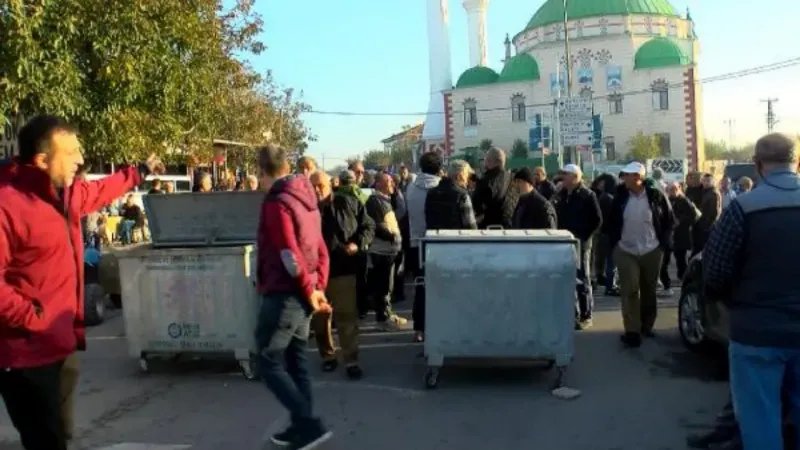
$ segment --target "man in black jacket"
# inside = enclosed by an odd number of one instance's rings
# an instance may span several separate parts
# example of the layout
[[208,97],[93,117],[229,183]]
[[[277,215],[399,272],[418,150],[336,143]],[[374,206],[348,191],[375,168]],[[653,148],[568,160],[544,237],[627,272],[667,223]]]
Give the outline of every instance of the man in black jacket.
[[379,330],[386,331],[396,331],[407,324],[407,320],[394,314],[391,307],[391,302],[394,286],[395,264],[402,247],[401,230],[391,200],[394,189],[393,181],[390,175],[386,173],[377,173],[375,181],[375,192],[368,199],[366,203],[366,210],[370,217],[375,223],[375,237],[368,251],[367,276],[368,292],[375,310],[376,320]]
[[512,221],[512,228],[517,229],[553,229],[557,228],[557,221],[555,209],[551,203],[541,194],[535,190],[536,179],[533,171],[526,167],[518,171],[514,177],[514,182],[520,195],[518,203]]
[[479,180],[472,198],[472,202],[479,228],[485,229],[491,226],[500,226],[504,228],[511,228],[512,219],[518,198],[518,194],[513,186],[511,174],[505,169],[506,159],[505,152],[501,149],[493,147],[486,154],[484,162],[486,170],[483,177]]
[[577,165],[568,164],[560,172],[563,187],[553,196],[558,222],[558,228],[568,230],[579,240],[580,256],[578,273],[577,277],[580,282],[578,289],[578,300],[576,306],[576,329],[585,329],[592,326],[592,315],[594,302],[591,284],[591,250],[592,238],[602,224],[602,215],[597,198],[594,193],[582,183],[582,171]]
[[438,186],[428,191],[425,206],[425,221],[427,230],[441,230],[478,229],[470,197],[466,189],[470,173],[470,166],[462,160],[455,160],[450,165],[447,177],[442,179]]
[[[593,244],[594,267],[598,284],[605,287],[605,296],[619,296],[615,278],[616,269],[613,260],[612,249],[607,235],[602,228],[596,235]],[[615,176],[609,173],[603,173],[596,178],[594,184],[603,219],[603,223],[609,222],[609,214],[610,216],[614,195],[617,189],[618,180]]]
[[[328,175],[321,171],[312,172],[310,180],[317,192],[320,203],[323,236],[330,256],[330,273],[326,296],[332,304],[337,326],[337,331],[347,374],[352,379],[360,379],[363,373],[358,361],[358,324],[359,314],[356,295],[357,277],[362,269],[361,258],[369,248],[374,238],[375,226],[355,192],[355,174],[350,171],[344,171],[340,176],[341,188],[333,195]],[[336,370],[338,366],[332,335],[332,315],[323,313],[316,313],[312,322],[319,351],[323,361],[322,370],[329,372]]]
[[545,198],[550,201],[555,193],[555,186],[552,182],[547,179],[547,174],[544,167],[539,166],[534,169],[534,173],[536,182],[535,185],[535,189]]
[[656,290],[662,259],[663,249],[669,248],[675,221],[670,202],[661,190],[654,184],[648,184],[645,180],[645,167],[641,163],[633,162],[624,168],[624,184],[619,186],[613,201],[609,221],[604,228],[610,240],[619,274],[623,320],[625,332],[621,337],[622,344],[629,347],[640,347],[642,336],[651,337],[657,314],[657,303]]

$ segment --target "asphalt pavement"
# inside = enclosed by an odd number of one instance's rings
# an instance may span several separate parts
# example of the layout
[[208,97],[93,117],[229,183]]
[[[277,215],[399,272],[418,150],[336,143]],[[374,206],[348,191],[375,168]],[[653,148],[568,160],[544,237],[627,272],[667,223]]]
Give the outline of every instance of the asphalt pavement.
[[[567,384],[582,391],[581,397],[570,401],[554,398],[549,391],[555,373],[538,366],[490,368],[445,367],[437,390],[424,390],[425,361],[418,357],[422,346],[411,343],[411,332],[380,333],[366,322],[361,341],[364,380],[348,382],[342,372],[321,374],[316,353],[310,352],[314,373],[316,409],[335,433],[333,439],[320,448],[334,450],[472,450],[518,448],[545,450],[684,450],[686,433],[707,427],[727,398],[727,384],[714,380],[707,356],[691,354],[682,348],[676,329],[676,298],[662,299],[655,339],[648,339],[639,350],[622,349],[618,339],[621,328],[618,298],[598,297],[593,329],[576,332],[575,360],[569,371]],[[77,402],[77,439],[73,448],[91,450],[235,450],[272,448],[263,439],[286,424],[286,414],[261,383],[245,380],[234,362],[190,360],[151,365],[151,373],[141,374],[137,360],[128,358],[122,320],[118,312],[106,323],[89,330],[89,350],[82,354],[82,375]],[[0,413],[0,450],[21,448],[4,411]],[[410,301],[398,306],[410,308]]]

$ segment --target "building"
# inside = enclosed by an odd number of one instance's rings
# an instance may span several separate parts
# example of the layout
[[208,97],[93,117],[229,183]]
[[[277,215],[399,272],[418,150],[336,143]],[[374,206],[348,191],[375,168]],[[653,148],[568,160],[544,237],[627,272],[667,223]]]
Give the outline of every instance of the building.
[[[447,156],[455,156],[487,139],[503,149],[510,149],[516,140],[522,140],[530,145],[529,157],[543,158],[540,148],[550,146],[548,131],[552,128],[556,97],[579,96],[591,99],[595,115],[594,134],[585,148],[579,149],[584,161],[593,156],[599,160],[617,160],[626,158],[629,140],[638,133],[659,136],[661,158],[684,161],[682,171],[699,168],[704,158],[701,116],[701,88],[698,75],[699,48],[693,22],[688,12],[683,16],[666,0],[569,0],[565,33],[569,37],[570,65],[565,62],[564,0],[546,0],[533,15],[524,29],[506,42],[504,65],[497,70],[487,66],[486,49],[473,50],[473,46],[484,46],[485,24],[472,25],[473,21],[484,22],[488,0],[464,0],[472,32],[482,36],[469,36],[472,67],[462,72],[454,87],[443,92],[446,133],[444,147]],[[571,88],[567,89],[567,78],[571,78]]]
[[384,151],[391,151],[396,145],[405,144],[415,145],[420,140],[423,130],[423,125],[421,124],[411,127],[410,127],[383,140],[381,142],[384,146]]

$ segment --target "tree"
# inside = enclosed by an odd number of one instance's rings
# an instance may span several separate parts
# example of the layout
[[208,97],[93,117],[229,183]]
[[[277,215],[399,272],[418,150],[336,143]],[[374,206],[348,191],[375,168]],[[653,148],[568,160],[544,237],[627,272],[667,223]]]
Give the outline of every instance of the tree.
[[375,149],[377,150],[371,150],[365,153],[363,160],[364,166],[367,168],[377,170],[386,170],[392,163],[392,155],[390,151]]
[[646,160],[656,158],[660,156],[660,152],[659,141],[657,136],[646,135],[641,131],[629,139],[628,143],[628,157],[633,160],[645,163]]
[[484,153],[486,152],[493,147],[493,142],[492,140],[487,138],[480,141],[479,145],[480,151],[481,149]]
[[264,141],[263,134],[272,131],[279,143],[301,148],[310,135],[298,117],[307,108],[289,91],[277,88],[270,77],[256,74],[237,57],[261,53],[265,45],[256,39],[262,28],[261,18],[251,10],[254,0],[193,0],[130,1],[126,0],[12,0],[0,2],[0,112],[5,119],[16,116],[26,117],[41,112],[62,115],[80,128],[88,159],[101,159],[107,162],[128,161],[154,151],[167,155],[189,151],[195,154],[210,154],[212,140],[219,137],[256,143]]
[[705,158],[708,160],[719,160],[726,159],[724,156],[727,151],[726,148],[725,143],[721,141],[714,141],[706,140],[704,145],[705,147]]
[[477,147],[466,147],[459,150],[460,158],[467,162],[473,169],[477,168],[481,163],[483,156],[484,152]]
[[510,151],[512,158],[527,158],[529,150],[528,143],[521,139],[514,140],[514,142]]

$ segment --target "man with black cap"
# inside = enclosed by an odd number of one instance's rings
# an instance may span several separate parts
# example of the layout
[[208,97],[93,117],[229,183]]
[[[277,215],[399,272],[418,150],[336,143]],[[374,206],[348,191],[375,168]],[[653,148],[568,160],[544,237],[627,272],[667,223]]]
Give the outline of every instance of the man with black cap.
[[518,171],[514,176],[514,183],[520,195],[512,220],[512,229],[553,229],[557,228],[557,221],[555,209],[551,203],[541,194],[535,188],[537,180],[535,174],[531,169],[526,167]]

